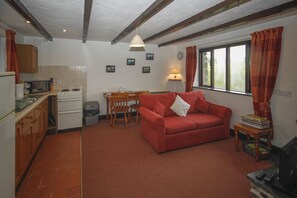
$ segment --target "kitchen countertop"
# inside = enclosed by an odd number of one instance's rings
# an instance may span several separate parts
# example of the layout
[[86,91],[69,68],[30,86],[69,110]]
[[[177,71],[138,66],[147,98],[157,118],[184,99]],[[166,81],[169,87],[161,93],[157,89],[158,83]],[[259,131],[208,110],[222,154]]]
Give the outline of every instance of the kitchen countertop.
[[47,98],[50,96],[56,96],[59,91],[57,90],[53,91],[45,92],[37,94],[31,94],[34,95],[42,95],[42,97],[41,97],[36,101],[21,111],[16,113],[15,114],[15,121],[16,123],[26,116],[27,114],[41,103]]

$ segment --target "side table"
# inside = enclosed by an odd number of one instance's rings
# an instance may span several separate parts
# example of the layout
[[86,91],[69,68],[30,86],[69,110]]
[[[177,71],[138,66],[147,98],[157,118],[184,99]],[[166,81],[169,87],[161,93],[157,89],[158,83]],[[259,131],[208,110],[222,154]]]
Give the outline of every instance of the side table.
[[235,141],[235,151],[239,151],[238,140],[238,133],[241,132],[246,134],[247,135],[247,139],[248,141],[250,137],[253,137],[255,141],[255,158],[257,162],[259,159],[259,139],[262,138],[266,138],[268,147],[271,148],[271,142],[272,134],[273,130],[272,127],[265,129],[259,129],[244,125],[240,123],[238,123],[234,125]]

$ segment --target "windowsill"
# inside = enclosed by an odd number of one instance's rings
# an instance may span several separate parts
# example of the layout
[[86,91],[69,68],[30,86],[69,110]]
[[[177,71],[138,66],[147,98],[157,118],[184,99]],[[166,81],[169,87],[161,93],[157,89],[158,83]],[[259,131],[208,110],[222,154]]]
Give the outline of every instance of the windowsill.
[[228,91],[219,89],[209,88],[203,87],[199,87],[193,86],[193,88],[198,89],[202,89],[206,90],[219,92],[231,94],[246,96],[252,96],[252,93],[247,93],[232,91]]

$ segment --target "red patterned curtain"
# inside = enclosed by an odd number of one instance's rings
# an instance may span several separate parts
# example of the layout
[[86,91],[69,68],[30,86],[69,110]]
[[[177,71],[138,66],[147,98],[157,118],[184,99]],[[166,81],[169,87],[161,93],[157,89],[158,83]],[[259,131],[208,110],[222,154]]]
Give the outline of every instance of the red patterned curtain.
[[186,90],[184,91],[188,92],[192,91],[193,84],[195,76],[197,64],[197,59],[196,46],[186,47]]
[[18,83],[19,83],[19,76],[17,60],[16,48],[15,39],[15,32],[11,30],[6,30],[6,47],[7,65],[7,71],[11,71],[15,72],[15,82]]
[[255,115],[265,117],[271,121],[272,121],[270,106],[270,101],[274,88],[278,71],[280,56],[282,39],[282,35],[283,27],[278,27],[256,32],[251,34],[252,38],[251,49],[251,66],[250,68],[253,103]]

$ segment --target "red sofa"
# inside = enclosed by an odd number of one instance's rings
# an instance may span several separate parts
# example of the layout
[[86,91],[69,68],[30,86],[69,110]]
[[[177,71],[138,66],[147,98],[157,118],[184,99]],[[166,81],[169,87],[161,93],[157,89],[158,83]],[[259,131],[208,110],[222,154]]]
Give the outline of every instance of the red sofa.
[[[232,112],[229,108],[207,102],[204,97],[202,91],[195,91],[191,92],[178,93],[172,92],[164,94],[158,94],[140,95],[140,102],[141,106],[139,112],[142,117],[141,126],[141,132],[143,136],[154,149],[159,153],[180,148],[191,146],[222,139],[228,138],[230,134],[230,129],[229,125]],[[186,117],[180,117],[169,108],[175,100],[176,95],[178,95],[186,102],[191,105]]]

